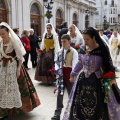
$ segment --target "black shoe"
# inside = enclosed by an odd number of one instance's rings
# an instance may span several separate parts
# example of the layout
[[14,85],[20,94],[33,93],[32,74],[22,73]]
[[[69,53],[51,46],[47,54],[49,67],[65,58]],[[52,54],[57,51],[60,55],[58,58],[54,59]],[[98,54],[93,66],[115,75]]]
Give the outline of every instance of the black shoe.
[[8,116],[4,116],[6,117],[0,118],[0,120],[7,120]]
[[60,116],[56,115],[55,115],[50,119],[53,120],[60,120]]

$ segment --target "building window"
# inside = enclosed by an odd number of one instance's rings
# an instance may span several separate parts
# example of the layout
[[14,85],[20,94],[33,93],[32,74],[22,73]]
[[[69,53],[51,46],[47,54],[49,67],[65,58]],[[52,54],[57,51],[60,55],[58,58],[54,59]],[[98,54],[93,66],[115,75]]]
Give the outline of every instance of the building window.
[[115,7],[113,10],[113,14],[115,14]]
[[32,5],[30,11],[31,27],[32,28],[33,28],[36,35],[40,36],[41,34],[41,20],[39,8],[37,4],[35,3],[33,4]]
[[112,7],[111,9],[111,15],[112,13]]
[[113,17],[113,23],[117,22],[116,21],[115,17],[114,19]]
[[114,7],[114,0],[111,1],[111,6]]
[[105,0],[105,5],[107,5],[107,0]]
[[33,4],[31,8],[30,14],[31,12],[31,14],[35,14],[39,15],[39,10],[36,4]]
[[112,22],[112,16],[111,18],[111,24]]
[[1,8],[4,9],[4,5],[3,0],[0,0],[0,10]]
[[73,15],[73,25],[74,23],[77,27],[77,14],[75,12]]
[[7,16],[6,7],[4,1],[5,0],[0,0],[0,22],[4,22],[2,21],[7,22]]
[[86,15],[85,18],[85,28],[88,28],[89,26],[89,15]]
[[56,17],[58,18],[62,18],[62,14],[61,10],[57,10]]
[[56,13],[56,29],[58,29],[62,23],[63,19],[62,18],[62,12],[59,8]]

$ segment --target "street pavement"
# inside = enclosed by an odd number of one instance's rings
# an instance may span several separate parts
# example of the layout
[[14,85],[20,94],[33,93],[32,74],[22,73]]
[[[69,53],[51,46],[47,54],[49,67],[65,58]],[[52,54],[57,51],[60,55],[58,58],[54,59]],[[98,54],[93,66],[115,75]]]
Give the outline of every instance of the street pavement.
[[[32,69],[28,71],[29,74],[37,91],[39,97],[41,102],[41,105],[36,108],[32,111],[20,117],[12,118],[8,120],[51,120],[51,118],[54,114],[54,111],[56,107],[56,97],[53,92],[54,92],[55,86],[55,84],[51,85],[46,85],[40,82],[35,81],[34,79],[35,69],[31,68]],[[61,115],[61,119],[62,119],[65,108],[67,103],[68,97],[66,92],[65,90],[64,101],[64,107]],[[120,79],[117,79],[119,87],[120,87]],[[117,72],[117,76],[120,77],[120,72]],[[29,62],[29,66],[31,67],[31,65]]]
[[[41,102],[41,105],[36,108],[32,111],[28,113],[23,116],[15,118],[8,119],[11,120],[51,120],[51,118],[54,114],[54,111],[56,107],[56,98],[57,98],[54,94],[55,84],[51,85],[46,85],[41,82],[35,81],[34,79],[35,69],[31,68],[32,69],[28,71],[29,74],[35,87],[38,94],[39,98]],[[65,90],[64,101],[64,107],[62,112],[61,117],[62,118],[67,102],[68,98],[67,93]],[[31,67],[31,65],[29,62],[29,67]]]

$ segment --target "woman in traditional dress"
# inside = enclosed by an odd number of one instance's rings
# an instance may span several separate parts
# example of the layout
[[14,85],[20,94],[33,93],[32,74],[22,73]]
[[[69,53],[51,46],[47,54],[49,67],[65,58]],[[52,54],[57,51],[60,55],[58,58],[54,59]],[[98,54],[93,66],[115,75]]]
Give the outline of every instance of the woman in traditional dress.
[[44,82],[42,83],[46,83],[50,84],[54,82],[55,80],[55,79],[51,72],[48,71],[54,67],[54,59],[55,55],[60,49],[58,37],[56,32],[55,31],[55,30],[51,23],[48,23],[46,26],[45,31],[43,35],[43,37],[40,49],[44,51],[42,53],[40,56],[40,60],[39,58],[38,62],[35,75],[35,80],[40,81]]
[[13,31],[7,23],[3,22],[0,25],[0,37],[1,35],[0,42],[0,118],[3,120],[5,116],[12,116],[21,115],[24,113],[30,112],[31,111],[40,104],[40,102],[35,89],[30,78],[23,65],[22,66],[23,55],[25,54],[25,50],[22,44],[22,43],[18,37]]
[[77,27],[73,24],[69,26],[69,30],[67,34],[69,34],[71,38],[71,46],[74,46],[72,47],[76,46],[80,46],[84,45],[84,41],[82,35]]
[[113,62],[113,63],[117,70],[118,65],[119,67],[120,65],[120,56],[119,58],[120,54],[119,52],[120,50],[120,36],[118,32],[116,31],[114,31],[109,41],[110,49],[111,55]]
[[99,32],[100,37],[103,39],[106,44],[110,44],[109,43],[108,37],[104,34],[104,30],[102,29],[100,29]]
[[[72,82],[74,82],[73,88],[69,97],[69,100],[64,115],[63,120],[119,120],[120,118],[120,106],[117,102],[114,95],[113,94],[111,88],[108,98],[108,102],[105,98],[105,89],[103,85],[102,72],[100,72],[104,70],[104,74],[110,71],[115,72],[114,66],[113,66],[108,46],[106,44],[100,37],[98,33],[94,28],[91,27],[86,29],[83,33],[83,37],[85,42],[85,47],[81,48],[79,56],[79,61],[76,65],[76,66],[73,71],[72,69],[70,80]],[[115,79],[114,82],[116,82]]]

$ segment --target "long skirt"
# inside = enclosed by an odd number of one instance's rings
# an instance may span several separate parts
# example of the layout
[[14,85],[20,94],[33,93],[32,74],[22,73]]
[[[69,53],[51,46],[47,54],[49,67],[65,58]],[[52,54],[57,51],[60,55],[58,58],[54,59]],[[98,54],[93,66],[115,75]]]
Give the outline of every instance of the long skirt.
[[38,61],[35,74],[35,80],[40,81],[42,81],[44,83],[53,83],[55,80],[55,78],[53,74],[48,71],[54,67],[54,49],[52,49],[47,52],[44,50],[40,57],[40,59]]
[[118,52],[117,54],[118,49],[116,47],[115,49],[111,48],[111,50],[110,50],[113,63],[113,64],[116,68],[118,64],[117,65],[118,61],[118,57],[117,59],[118,55]]
[[85,78],[85,75],[83,71],[78,77],[75,82],[70,95],[69,98],[68,104],[66,110],[64,114],[63,120],[109,120],[108,113],[107,105],[108,104],[104,103],[104,98],[105,94],[103,86],[102,88],[102,83],[101,79],[98,79],[94,73],[92,74],[87,78]]
[[34,86],[27,72],[23,66],[22,65],[20,73],[20,77],[18,78],[18,82],[19,88],[21,95],[22,107],[18,108],[7,109],[6,107],[6,109],[0,108],[0,117],[8,116],[12,116],[23,115],[23,114],[31,111],[36,107],[40,105],[40,101],[37,94]]

